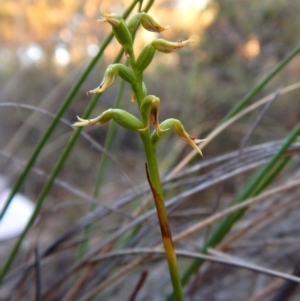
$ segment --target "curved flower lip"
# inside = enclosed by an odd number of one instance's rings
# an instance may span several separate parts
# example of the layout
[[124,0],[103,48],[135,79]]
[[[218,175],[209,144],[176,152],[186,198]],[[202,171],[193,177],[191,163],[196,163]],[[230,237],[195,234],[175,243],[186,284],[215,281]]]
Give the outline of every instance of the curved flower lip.
[[118,66],[113,64],[108,66],[105,72],[104,77],[101,83],[98,87],[94,89],[89,91],[89,93],[101,93],[103,92],[114,83],[118,75]]
[[200,143],[206,140],[207,139],[198,139],[189,135],[188,135],[184,137],[180,137],[188,143],[202,156],[203,156],[202,152],[198,145]]
[[83,119],[78,116],[76,116],[78,120],[78,121],[73,123],[72,126],[77,127],[82,127],[87,126],[93,124],[93,122],[91,120]]
[[105,88],[104,84],[100,84],[100,86],[94,89],[87,92],[88,93],[94,94],[99,93],[101,93],[107,89],[108,85],[107,84]]
[[176,51],[184,47],[189,43],[195,40],[191,39],[189,39],[184,41],[178,42],[174,42],[168,41],[164,39],[158,39],[156,40],[155,40],[151,43],[157,51],[165,53],[168,53]]
[[152,143],[156,144],[156,143],[160,140],[171,130],[173,130],[176,135],[180,138],[187,142],[189,144],[202,156],[202,154],[201,150],[198,146],[197,144],[205,140],[196,139],[195,137],[189,135],[185,130],[181,122],[177,119],[175,119],[171,118],[164,121],[160,124],[160,129],[162,130],[157,129],[152,133],[151,137]]
[[122,18],[121,16],[114,13],[111,14],[104,12],[102,8],[100,8],[101,14],[104,16],[99,18],[101,19],[96,20],[99,22],[107,22],[111,24],[112,26],[116,26],[120,24]]
[[114,83],[115,80],[112,80],[108,81],[104,79],[100,85],[96,88],[92,90],[91,89],[88,93],[96,94],[97,93],[101,93],[103,92]]

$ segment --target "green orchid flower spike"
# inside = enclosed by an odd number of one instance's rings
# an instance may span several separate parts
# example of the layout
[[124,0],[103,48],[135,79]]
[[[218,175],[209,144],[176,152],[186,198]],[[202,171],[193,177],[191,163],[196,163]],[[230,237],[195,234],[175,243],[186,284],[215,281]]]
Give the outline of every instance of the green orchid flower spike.
[[[140,114],[140,119],[124,110],[110,108],[97,117],[92,119],[84,119],[77,117],[78,121],[73,124],[77,127],[83,127],[93,125],[102,125],[108,123],[111,119],[121,126],[127,129],[139,133],[144,146],[147,161],[146,166],[147,177],[153,196],[159,222],[172,284],[175,296],[177,301],[184,300],[173,242],[164,201],[163,191],[160,179],[156,157],[156,149],[157,143],[163,139],[171,130],[180,138],[187,142],[202,156],[202,152],[196,144],[201,141],[193,137],[188,134],[179,120],[172,118],[166,120],[160,123],[159,119],[160,99],[154,95],[148,95],[146,86],[143,80],[143,73],[153,60],[156,51],[166,53],[170,53],[178,50],[186,46],[191,40],[177,42],[173,42],[162,39],[156,39],[144,47],[136,59],[133,47],[133,43],[135,32],[140,24],[146,30],[159,33],[169,28],[169,26],[162,26],[147,13],[141,12],[134,15],[127,24],[120,15],[114,14],[110,14],[102,12],[103,16],[99,21],[109,23],[116,38],[125,51],[130,67],[120,64],[113,64],[108,66],[105,72],[104,77],[100,85],[96,88],[90,91],[90,93],[101,93],[113,85],[118,76],[130,84],[132,91],[132,97],[131,101],[137,103]],[[150,135],[150,127],[154,128],[153,133]]]

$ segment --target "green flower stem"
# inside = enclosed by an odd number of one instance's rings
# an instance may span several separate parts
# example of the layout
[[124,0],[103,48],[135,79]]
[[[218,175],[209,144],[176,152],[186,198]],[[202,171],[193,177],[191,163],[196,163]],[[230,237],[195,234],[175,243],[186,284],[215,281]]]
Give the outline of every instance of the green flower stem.
[[[163,192],[160,178],[156,155],[156,148],[151,141],[150,131],[147,130],[140,133],[141,139],[142,139],[146,156],[147,164],[146,170],[147,170],[148,181],[152,191],[155,203],[158,218],[160,225],[162,238],[169,270],[171,280],[173,288],[174,295],[177,301],[183,301],[184,299],[180,277],[178,267],[176,254],[174,248],[173,242],[166,209],[164,202]],[[136,75],[138,80],[135,91],[139,108],[141,108],[141,104],[144,96],[142,86],[143,79],[141,74],[136,73],[133,66],[133,70]],[[147,123],[146,120],[143,120],[144,123]]]
[[140,134],[143,142],[147,160],[147,172],[149,184],[152,190],[156,208],[161,230],[162,238],[169,270],[171,280],[175,297],[177,301],[183,301],[184,299],[181,283],[178,267],[176,254],[174,248],[173,242],[166,209],[164,202],[162,188],[158,168],[156,157],[156,151],[154,146],[152,145],[149,131],[147,131]]
[[[163,192],[161,184],[156,155],[156,150],[155,145],[152,144],[150,136],[150,131],[147,130],[140,133],[141,138],[143,142],[145,152],[147,161],[147,165],[146,167],[149,184],[152,190],[161,230],[162,238],[164,247],[174,294],[177,301],[182,301],[184,300],[180,277],[178,267],[176,254],[174,249],[170,227],[166,210],[164,203]],[[141,105],[144,98],[143,87],[143,75],[137,67],[133,50],[132,49],[128,51],[129,59],[132,69],[135,74],[137,79],[135,84],[132,87],[141,113]],[[145,119],[149,116],[144,116],[141,114],[143,124],[147,124],[149,122]]]
[[[141,138],[143,142],[147,163],[146,167],[148,180],[150,186],[152,190],[161,230],[162,238],[165,250],[166,257],[168,264],[171,280],[175,297],[176,297],[177,301],[182,301],[184,300],[181,283],[177,262],[177,259],[173,244],[172,237],[166,210],[164,203],[163,192],[161,184],[156,156],[155,146],[152,144],[149,129],[140,133]],[[143,124],[148,124],[148,120],[149,116],[143,116],[141,109],[143,100],[145,96],[143,92],[143,74],[137,67],[133,47],[128,47],[127,53],[131,67],[136,77],[136,81],[132,86],[141,115]]]

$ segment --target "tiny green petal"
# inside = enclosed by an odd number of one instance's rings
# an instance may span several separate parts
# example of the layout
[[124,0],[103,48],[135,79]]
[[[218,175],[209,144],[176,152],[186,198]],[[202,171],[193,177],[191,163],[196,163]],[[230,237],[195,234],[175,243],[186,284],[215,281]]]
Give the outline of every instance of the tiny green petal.
[[151,43],[157,51],[165,53],[170,53],[178,50],[182,48],[192,41],[191,39],[179,42],[172,42],[163,39],[159,39],[152,41],[152,43]]

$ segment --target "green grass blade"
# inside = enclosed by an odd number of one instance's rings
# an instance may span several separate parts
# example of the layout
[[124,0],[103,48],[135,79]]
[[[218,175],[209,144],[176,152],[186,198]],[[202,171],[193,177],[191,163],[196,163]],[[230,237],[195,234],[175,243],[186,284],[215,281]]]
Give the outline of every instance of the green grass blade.
[[[71,103],[85,80],[92,70],[99,59],[102,55],[105,49],[113,37],[113,34],[110,34],[103,43],[97,55],[93,58],[91,62],[75,84],[64,101],[45,133],[39,142],[28,162],[13,188],[11,193],[1,214],[0,218],[1,220],[15,194],[24,182],[30,170],[44,146],[54,130],[60,119]],[[23,240],[34,221],[45,198],[50,190],[57,175],[61,169],[80,133],[80,129],[76,129],[72,135],[57,163],[53,169],[49,179],[38,197],[35,209],[28,223],[13,248],[0,272],[0,283],[1,283],[9,269],[16,255]],[[90,104],[83,115],[83,118],[87,118],[96,104],[98,99],[101,96],[95,95],[90,103]],[[131,12],[139,0],[135,0],[123,15],[125,19]],[[120,60],[122,55],[122,51],[117,58],[116,61]]]
[[244,96],[241,101],[232,108],[228,114],[224,117],[222,121],[225,121],[229,119],[235,115],[244,108],[253,97],[265,87],[267,83],[285,67],[296,55],[300,53],[300,45],[298,45],[295,49],[290,52],[283,60],[260,81],[249,91],[249,93]]
[[[100,165],[94,191],[94,197],[98,197],[101,186],[103,179],[108,158],[106,154],[103,154],[100,161]],[[77,257],[78,259],[82,258],[84,254],[85,254],[88,247],[88,241],[87,239],[91,231],[91,226],[89,226],[84,230],[84,235],[85,239],[83,239],[83,241],[78,247],[78,253]],[[104,148],[108,151],[110,150],[116,125],[114,121],[109,122],[109,126],[107,134],[105,141]],[[122,80],[119,87],[114,107],[119,107],[122,97],[125,84],[126,83]],[[91,211],[95,208],[95,204],[91,205],[90,210]]]
[[[234,203],[241,202],[251,195],[250,191],[255,188],[256,194],[262,191],[280,171],[289,160],[289,158],[283,159],[279,159],[283,152],[297,136],[299,125],[288,137],[286,142],[273,158],[251,179],[247,187],[237,199]],[[227,115],[223,118],[222,123],[235,115],[245,107],[253,97],[263,89],[269,81],[283,69],[294,57],[300,53],[300,44],[295,49],[290,52],[283,60],[249,91],[241,100],[238,104],[233,107]],[[243,212],[237,212],[219,223],[219,225],[209,238],[207,242],[200,252],[205,252],[208,247],[217,245],[229,231],[234,223],[242,216]],[[185,284],[193,274],[193,273],[199,269],[203,262],[199,260],[198,261],[194,261],[184,274],[182,278],[182,283]],[[167,301],[172,300],[173,295],[168,295]],[[269,165],[272,164],[273,168]]]
[[[107,160],[108,159],[106,154],[103,154],[100,161],[99,169],[94,190],[94,197],[98,197],[100,189],[102,184],[106,166]],[[111,120],[105,141],[104,147],[108,152],[111,146],[113,137],[115,130],[115,122]],[[78,258],[82,258],[86,251],[88,246],[87,238],[91,230],[91,227],[86,227],[84,235],[85,238],[78,248]],[[113,108],[119,108],[122,98],[125,82],[122,80],[119,87],[115,103]],[[150,9],[154,2],[154,0],[150,0],[148,4],[144,10],[146,12]],[[138,11],[140,11],[143,3],[143,1],[139,0],[139,6]],[[93,204],[90,209],[91,211],[95,208]],[[136,231],[132,232],[136,234]]]
[[[248,198],[254,196],[258,194],[271,182],[287,163],[290,159],[290,157],[281,158],[283,154],[297,137],[300,133],[300,123],[295,128],[290,134],[287,138],[285,142],[279,150],[269,161],[269,162],[256,173],[254,175],[235,201],[234,204],[240,203],[244,201]],[[231,228],[234,224],[243,214],[247,210],[242,210],[229,216],[220,222],[217,227],[213,232],[206,243],[201,250],[202,253],[205,253],[208,248],[216,246],[225,236],[229,232]],[[187,270],[181,279],[184,285],[189,279],[200,267],[204,261],[202,260],[195,260]]]
[[[112,39],[114,35],[111,33],[104,41],[97,54],[91,61],[78,80],[74,85],[58,110],[54,118],[38,143],[27,163],[22,173],[21,173],[12,189],[7,201],[1,212],[0,217],[1,221],[11,201],[21,186],[24,182],[31,168],[34,164],[43,148],[53,132],[59,122],[60,119],[72,102],[74,98],[78,92],[80,88],[91,72],[102,55],[104,51]],[[140,0],[135,0],[131,5],[126,11],[123,15],[125,19],[131,12],[135,6]]]

